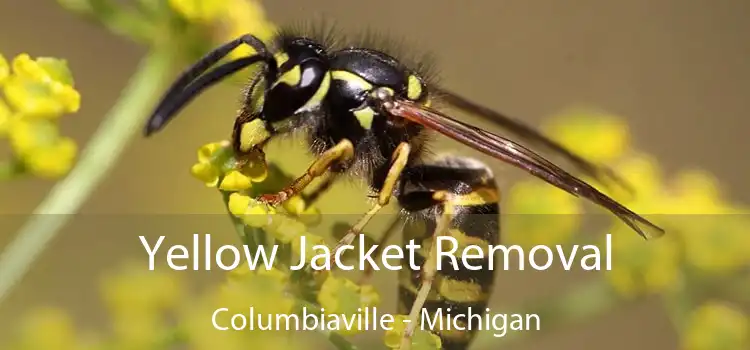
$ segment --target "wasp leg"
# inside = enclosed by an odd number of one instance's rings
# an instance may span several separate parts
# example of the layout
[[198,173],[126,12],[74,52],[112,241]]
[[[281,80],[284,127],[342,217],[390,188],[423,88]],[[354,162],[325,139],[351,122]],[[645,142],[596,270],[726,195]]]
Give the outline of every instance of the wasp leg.
[[407,164],[411,150],[409,143],[401,143],[394,152],[391,164],[382,187],[379,192],[377,202],[371,208],[346,234],[338,243],[333,252],[338,251],[342,246],[351,244],[359,233],[361,232],[374,215],[378,213],[384,206],[388,204],[392,196],[398,180]]
[[302,199],[303,197],[305,203],[308,207],[313,205],[323,194],[327,192],[340,176],[340,173],[328,171],[325,175],[325,177],[320,184],[309,193],[302,194]]
[[344,139],[337,144],[323,153],[310,165],[305,174],[295,180],[288,186],[279,192],[274,194],[265,194],[260,196],[259,200],[270,205],[276,205],[281,203],[293,196],[300,193],[315,179],[325,174],[334,164],[338,163],[347,162],[353,158],[354,150],[352,143],[348,139]]
[[[444,350],[465,350],[470,344],[486,310],[487,301],[494,284],[494,269],[490,264],[489,247],[499,242],[500,230],[500,219],[499,193],[491,171],[479,162],[468,158],[447,156],[430,163],[407,168],[402,176],[398,198],[400,206],[411,216],[403,232],[404,244],[412,240],[420,246],[413,258],[413,263],[422,268],[413,271],[408,261],[402,262],[399,283],[399,313],[409,313],[409,318],[400,349],[409,349],[415,329],[420,325],[425,330],[428,322],[435,327],[432,331],[440,335]],[[477,249],[458,248],[469,247]]]
[[399,350],[409,350],[411,346],[411,339],[419,321],[419,316],[431,290],[435,278],[437,267],[437,249],[436,249],[438,237],[445,235],[448,229],[454,213],[453,205],[447,200],[443,206],[444,211],[437,223],[437,226],[433,234],[433,243],[430,247],[425,263],[421,266],[421,284],[417,292],[408,317],[409,321],[404,333]]

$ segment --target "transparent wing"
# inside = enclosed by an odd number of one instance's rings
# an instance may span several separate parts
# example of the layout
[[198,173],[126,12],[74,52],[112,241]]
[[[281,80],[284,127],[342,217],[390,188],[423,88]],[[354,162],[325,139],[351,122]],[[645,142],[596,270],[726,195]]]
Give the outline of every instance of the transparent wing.
[[573,195],[585,198],[596,204],[605,208],[618,217],[643,237],[647,239],[659,237],[665,233],[663,229],[655,225],[580,179],[572,175],[538,154],[519,144],[508,139],[456,120],[439,111],[405,100],[398,99],[383,104],[383,108],[391,114],[422,125],[455,140],[504,162],[511,164]]
[[440,100],[454,107],[493,123],[503,128],[513,134],[520,140],[534,144],[534,146],[540,146],[553,153],[560,155],[585,174],[606,185],[606,179],[610,179],[631,193],[634,192],[631,186],[623,179],[610,169],[593,163],[583,158],[559,143],[553,140],[531,127],[515,119],[478,104],[450,91],[440,87],[432,87],[440,97]]

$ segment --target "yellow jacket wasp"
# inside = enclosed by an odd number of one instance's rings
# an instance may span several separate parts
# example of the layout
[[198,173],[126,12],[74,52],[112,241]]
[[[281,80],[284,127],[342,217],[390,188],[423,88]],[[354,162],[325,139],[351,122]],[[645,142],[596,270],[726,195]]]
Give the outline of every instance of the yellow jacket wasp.
[[[464,111],[492,120],[516,136],[563,156],[585,174],[597,180],[608,178],[620,181],[611,171],[588,162],[524,124],[468,100],[429,82],[428,74],[393,57],[384,50],[365,45],[337,47],[323,36],[282,30],[270,48],[252,35],[244,35],[213,50],[188,69],[175,81],[153,113],[144,131],[148,136],[164,127],[185,105],[207,88],[245,67],[262,62],[262,69],[245,91],[243,105],[235,122],[232,136],[233,148],[238,155],[261,151],[266,142],[274,137],[300,131],[308,136],[310,150],[317,158],[305,173],[280,192],[261,196],[261,200],[273,205],[301,192],[316,178],[330,172],[365,177],[378,197],[376,203],[338,244],[350,244],[365,225],[394,196],[404,211],[425,221],[430,232],[425,232],[419,241],[449,234],[491,245],[499,241],[499,194],[491,172],[482,162],[455,155],[426,160],[424,149],[427,132],[434,131],[523,170],[575,196],[580,196],[607,209],[645,238],[660,237],[664,231],[583,181],[529,149],[511,140],[459,121],[431,106],[438,100]],[[403,340],[402,349],[407,349],[421,309],[483,310],[494,279],[492,271],[442,270],[433,294],[435,251],[433,247],[421,257],[422,271],[407,271],[399,288],[401,309],[410,312],[411,322]],[[473,332],[440,333],[445,349],[466,349],[473,336]],[[209,71],[211,67],[240,45],[249,45],[256,53],[224,63]]]

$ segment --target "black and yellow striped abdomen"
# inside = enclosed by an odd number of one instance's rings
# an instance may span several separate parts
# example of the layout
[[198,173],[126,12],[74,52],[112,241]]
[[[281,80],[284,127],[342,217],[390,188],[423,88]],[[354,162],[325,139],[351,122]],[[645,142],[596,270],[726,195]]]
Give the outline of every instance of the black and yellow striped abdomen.
[[[452,237],[458,245],[455,261],[447,256],[442,257],[440,269],[436,274],[432,289],[420,314],[420,322],[424,323],[426,314],[431,321],[442,318],[442,324],[435,325],[433,330],[441,336],[444,349],[458,350],[468,348],[476,330],[480,328],[480,318],[485,312],[494,282],[494,269],[489,266],[489,246],[498,244],[500,232],[500,217],[499,194],[490,171],[475,161],[464,158],[453,157],[444,159],[434,164],[418,167],[421,169],[407,175],[399,201],[406,210],[419,216],[408,221],[404,231],[404,245],[411,240],[420,245],[414,260],[416,266],[423,266],[434,240],[435,229],[444,213],[453,213],[447,232],[442,234]],[[406,262],[400,274],[399,289],[399,313],[408,314],[413,304],[422,281],[421,270],[413,271]],[[465,260],[469,266],[481,266],[480,270],[465,267],[461,254],[466,246],[475,246],[483,251],[483,257]],[[441,248],[443,252],[450,251],[454,242],[442,241]],[[445,197],[445,201],[427,200],[433,197]],[[470,251],[472,256],[478,255],[478,250]],[[477,315],[467,320],[467,314]]]

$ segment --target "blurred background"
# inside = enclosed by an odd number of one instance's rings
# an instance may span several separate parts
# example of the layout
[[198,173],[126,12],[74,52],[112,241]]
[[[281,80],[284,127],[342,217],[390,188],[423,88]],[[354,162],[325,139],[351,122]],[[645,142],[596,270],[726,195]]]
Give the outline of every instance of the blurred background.
[[[750,85],[749,2],[741,0],[709,1],[694,0],[564,1],[406,1],[384,0],[375,2],[334,0],[314,1],[275,0],[262,2],[268,21],[278,25],[316,17],[330,18],[346,33],[373,29],[415,44],[415,50],[432,52],[437,59],[441,83],[459,93],[536,126],[572,108],[591,107],[622,119],[629,125],[633,146],[652,156],[666,177],[685,169],[701,169],[715,176],[726,202],[750,204],[750,191],[747,135]],[[225,242],[236,239],[217,192],[199,184],[188,171],[195,160],[195,150],[203,144],[228,138],[237,107],[242,81],[217,86],[190,105],[166,131],[147,141],[138,134],[100,185],[0,307],[0,340],[10,336],[22,316],[43,304],[65,308],[81,328],[99,328],[107,318],[99,299],[100,278],[126,259],[146,262],[137,235],[173,235],[184,242],[190,234],[226,229]],[[9,60],[20,53],[66,58],[81,97],[80,112],[61,118],[61,132],[75,139],[82,149],[116,100],[148,48],[79,17],[52,1],[29,0],[0,2],[0,52]],[[502,346],[508,349],[632,349],[680,349],[679,337],[658,297],[645,297],[613,311]],[[585,278],[576,273],[502,271],[493,301],[504,305],[540,297],[549,297]],[[23,178],[0,184],[0,211],[3,215],[0,248],[10,242],[19,228],[56,182]],[[321,212],[353,222],[367,207],[364,192],[353,184],[338,185],[318,205]],[[300,173],[310,161],[302,146],[272,145],[267,157],[290,173]],[[525,176],[498,164],[497,173],[504,189]],[[394,286],[395,273],[377,275],[377,286]],[[215,275],[204,273],[189,276],[198,285],[216,279]],[[435,149],[467,151],[451,142],[440,140]],[[384,302],[392,309],[395,293],[384,288]],[[173,69],[178,72],[188,61],[175,60]],[[346,195],[346,209],[336,204]],[[490,338],[481,348],[495,348]]]

